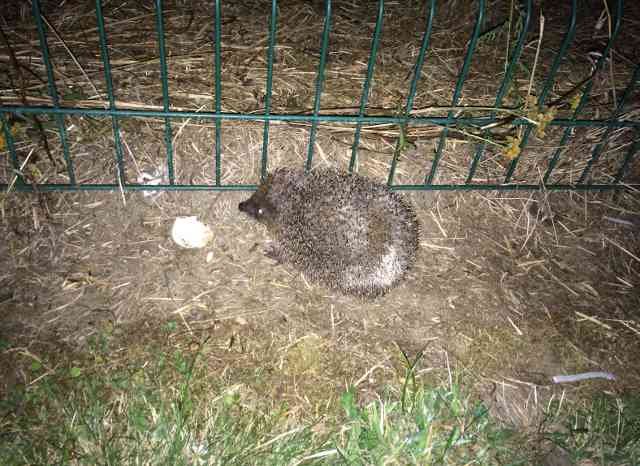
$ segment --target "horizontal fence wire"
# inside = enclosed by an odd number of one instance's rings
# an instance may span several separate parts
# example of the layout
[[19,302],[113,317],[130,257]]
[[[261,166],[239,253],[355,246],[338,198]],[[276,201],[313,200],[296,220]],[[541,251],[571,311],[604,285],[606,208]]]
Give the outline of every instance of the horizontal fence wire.
[[[515,14],[520,15],[521,27],[508,54],[503,77],[498,87],[493,107],[460,106],[460,100],[484,23],[486,0],[478,0],[473,28],[457,78],[449,107],[430,107],[429,111],[441,109],[446,116],[418,116],[414,114],[414,102],[425,63],[429,58],[429,47],[437,4],[436,0],[427,0],[422,39],[412,71],[407,97],[401,112],[391,115],[366,115],[383,28],[385,0],[378,0],[374,29],[357,113],[352,115],[323,115],[321,106],[332,28],[332,1],[325,0],[318,66],[316,74],[313,108],[311,114],[281,114],[272,112],[275,50],[278,27],[278,1],[272,0],[267,26],[266,81],[263,113],[222,112],[221,1],[215,0],[211,14],[214,20],[214,112],[172,110],[162,0],[155,0],[155,24],[162,97],[162,110],[120,108],[116,104],[108,42],[101,0],[95,2],[98,38],[108,105],[99,109],[61,106],[49,50],[46,27],[38,0],[32,0],[32,10],[47,78],[50,106],[0,105],[0,123],[14,177],[11,183],[0,184],[0,189],[21,191],[172,190],[254,190],[256,185],[222,183],[222,121],[263,121],[260,178],[264,179],[268,173],[270,123],[274,121],[303,122],[310,125],[305,166],[307,171],[313,167],[318,125],[326,122],[355,125],[348,170],[352,174],[358,163],[358,151],[363,125],[393,125],[400,131],[390,163],[387,184],[394,190],[499,190],[503,191],[568,190],[582,191],[619,189],[625,187],[624,178],[639,149],[640,121],[623,119],[625,108],[640,81],[640,64],[635,66],[633,73],[609,118],[603,119],[579,118],[588,102],[596,74],[603,68],[620,31],[624,0],[615,0],[611,32],[590,77],[582,83],[581,96],[570,118],[555,118],[547,125],[563,128],[562,137],[548,164],[540,183],[513,183],[512,179],[520,160],[525,157],[530,135],[537,125],[529,119],[518,116],[513,110],[501,109],[530,30],[533,11],[532,0],[524,0]],[[51,115],[56,123],[68,183],[29,183],[24,176],[9,124],[12,115]],[[78,183],[65,126],[65,118],[71,116],[106,117],[111,119],[116,171],[114,182],[97,184]],[[120,122],[123,118],[160,118],[163,122],[168,184],[152,185],[126,180]],[[172,120],[187,118],[202,121],[213,121],[215,126],[213,162],[211,167],[215,180],[213,184],[179,184],[175,177]],[[500,118],[510,117],[509,124],[521,130],[518,155],[507,166],[502,183],[473,182],[478,166],[484,159],[490,126]],[[436,126],[441,128],[433,156],[426,168],[423,184],[393,184],[405,136],[410,126]],[[451,128],[478,128],[482,131],[463,183],[434,183]],[[584,169],[575,183],[549,183],[575,128],[604,128],[600,141],[595,145]],[[635,136],[610,183],[595,183],[589,181],[594,166],[600,158],[614,130],[627,127]],[[543,112],[550,92],[556,82],[559,70],[576,35],[578,0],[569,0],[571,9],[562,41],[542,85],[535,104],[539,112]],[[463,111],[485,112],[486,116],[456,116]]]
[[[119,190],[144,191],[255,191],[259,185],[251,184],[227,184],[220,186],[205,184],[164,184],[150,185],[135,183],[127,183],[126,186],[117,183],[107,184],[80,184],[72,185],[65,183],[43,183],[36,186],[27,185],[22,191],[30,192],[81,191],[106,191]],[[428,186],[422,185],[398,184],[389,186],[390,190],[399,191],[532,191],[540,190],[540,185],[534,184],[513,184],[509,185],[487,184],[435,184]],[[564,184],[551,184],[543,188],[548,191],[607,191],[620,188],[613,184],[584,184],[580,185]]]
[[[143,117],[162,118],[166,117],[179,119],[190,118],[198,120],[217,120],[274,121],[355,123],[359,122],[373,124],[402,124],[406,118],[399,116],[366,116],[360,117],[356,115],[321,115],[279,114],[273,113],[269,115],[218,112],[172,111],[127,109],[109,109],[65,107],[56,108],[43,106],[27,106],[7,105],[0,107],[0,112],[31,114],[57,114],[102,117],[106,116],[125,117]],[[600,127],[627,128],[640,128],[640,121],[629,120],[585,119],[555,119],[549,122],[549,126],[572,127]],[[483,126],[496,121],[490,117],[412,117],[410,118],[411,124],[445,126],[455,123],[461,126]],[[515,118],[509,123],[515,126],[531,124],[530,120],[523,118]],[[473,106],[467,106],[464,110],[474,110]]]

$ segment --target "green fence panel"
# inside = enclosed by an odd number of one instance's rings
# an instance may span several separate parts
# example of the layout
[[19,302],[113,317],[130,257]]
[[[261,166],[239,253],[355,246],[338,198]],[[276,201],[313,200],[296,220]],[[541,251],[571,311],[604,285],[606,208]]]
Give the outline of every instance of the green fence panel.
[[[508,124],[520,134],[518,154],[508,164],[500,181],[493,183],[476,182],[479,165],[486,159],[487,140],[491,137],[490,127],[498,121],[501,108],[511,85],[533,22],[533,0],[522,0],[518,9],[512,10],[511,25],[516,20],[519,28],[507,53],[504,70],[493,104],[482,116],[457,116],[462,94],[485,23],[487,0],[477,0],[473,28],[465,48],[463,61],[456,78],[449,107],[442,116],[419,116],[415,114],[414,105],[424,66],[428,59],[437,6],[446,6],[436,0],[426,0],[420,47],[413,65],[406,100],[399,112],[373,116],[368,113],[369,100],[384,27],[385,0],[378,0],[363,84],[356,113],[349,115],[325,115],[321,104],[332,32],[332,0],[324,0],[324,14],[312,109],[308,114],[272,113],[274,67],[279,8],[277,0],[272,0],[267,24],[266,81],[263,110],[259,113],[222,112],[222,3],[214,0],[212,15],[213,23],[214,111],[172,111],[167,58],[167,37],[162,0],[154,0],[154,22],[162,98],[162,110],[118,108],[115,92],[102,0],[95,0],[95,12],[106,99],[104,107],[84,108],[61,105],[47,38],[53,31],[48,31],[39,0],[31,0],[32,12],[43,62],[50,105],[0,105],[0,119],[12,180],[0,185],[0,189],[21,191],[162,190],[253,190],[254,184],[226,184],[222,182],[222,122],[232,125],[234,121],[253,121],[262,123],[262,144],[260,156],[260,178],[265,179],[269,166],[269,135],[272,121],[302,122],[310,124],[304,169],[309,171],[314,163],[314,148],[320,123],[334,123],[353,126],[354,132],[347,171],[351,174],[359,164],[358,154],[364,125],[392,124],[400,131],[389,164],[388,185],[395,190],[572,190],[581,191],[618,189],[627,187],[629,169],[640,148],[640,121],[627,110],[640,81],[640,64],[634,64],[632,74],[607,119],[590,119],[583,116],[597,75],[603,69],[620,33],[624,11],[624,0],[613,0],[611,31],[591,74],[578,86],[579,98],[569,118],[554,118],[548,126],[562,128],[561,136],[539,183],[513,183],[516,169],[531,149],[529,139],[536,125],[524,117],[514,117]],[[24,175],[10,124],[15,115],[51,115],[56,126],[67,182],[31,184]],[[115,161],[114,182],[95,184],[79,183],[64,121],[73,116],[110,118]],[[120,123],[123,118],[160,118],[163,123],[167,184],[149,185],[127,181],[124,151]],[[172,124],[177,120],[189,118],[213,122],[215,145],[212,170],[214,181],[210,184],[184,184],[176,181]],[[408,128],[418,126],[441,127],[432,157],[419,184],[393,184]],[[452,129],[477,128],[480,135],[461,183],[436,183],[443,153]],[[574,182],[555,183],[551,181],[576,128],[603,128],[602,134],[590,153],[585,167]],[[548,101],[549,93],[558,80],[560,67],[569,57],[568,52],[575,39],[580,1],[566,0],[570,10],[560,44],[539,90],[534,106],[540,113],[554,103]],[[634,137],[616,169],[604,182],[591,182],[592,175],[615,129],[628,128]],[[479,110],[467,107],[477,115]]]

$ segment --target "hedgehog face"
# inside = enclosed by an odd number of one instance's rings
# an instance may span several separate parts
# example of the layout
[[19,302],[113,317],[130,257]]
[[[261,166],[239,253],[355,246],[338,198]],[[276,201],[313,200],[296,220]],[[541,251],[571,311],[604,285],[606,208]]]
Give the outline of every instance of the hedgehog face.
[[275,210],[271,204],[262,196],[256,196],[255,193],[252,197],[238,205],[239,210],[245,213],[251,217],[262,223],[266,223],[274,217]]

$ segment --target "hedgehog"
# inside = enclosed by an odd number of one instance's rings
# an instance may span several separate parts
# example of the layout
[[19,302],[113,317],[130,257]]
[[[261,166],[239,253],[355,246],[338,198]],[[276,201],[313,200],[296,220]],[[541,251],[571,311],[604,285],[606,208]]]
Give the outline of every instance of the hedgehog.
[[264,252],[279,263],[291,265],[311,281],[342,293],[363,298],[375,298],[383,295],[399,284],[414,264],[418,247],[419,225],[412,206],[385,185],[356,174],[341,173],[333,169],[316,169],[306,175],[303,170],[280,168],[269,174],[250,198],[239,204],[239,209],[265,226],[272,239]]

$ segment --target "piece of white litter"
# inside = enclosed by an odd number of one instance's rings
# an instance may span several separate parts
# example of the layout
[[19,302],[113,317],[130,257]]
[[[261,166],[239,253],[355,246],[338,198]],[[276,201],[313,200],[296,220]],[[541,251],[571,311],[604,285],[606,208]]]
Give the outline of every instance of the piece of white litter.
[[[161,169],[156,169],[153,173],[143,172],[140,173],[137,179],[139,184],[150,185],[159,185],[163,183],[164,179]],[[146,190],[142,192],[144,197],[150,197],[154,198],[162,194],[163,191],[146,191]]]
[[606,216],[603,216],[603,218],[611,222],[623,225],[629,227],[633,227],[635,226],[634,222],[617,218],[610,217]]
[[585,380],[591,379],[602,378],[609,380],[616,380],[616,377],[612,373],[606,372],[597,371],[595,372],[587,372],[578,374],[570,375],[557,375],[552,377],[553,383],[567,383]]
[[192,249],[204,247],[210,241],[213,236],[213,233],[209,227],[198,220],[196,216],[190,216],[188,217],[177,217],[174,222],[171,232],[171,236],[175,243],[184,248]]

